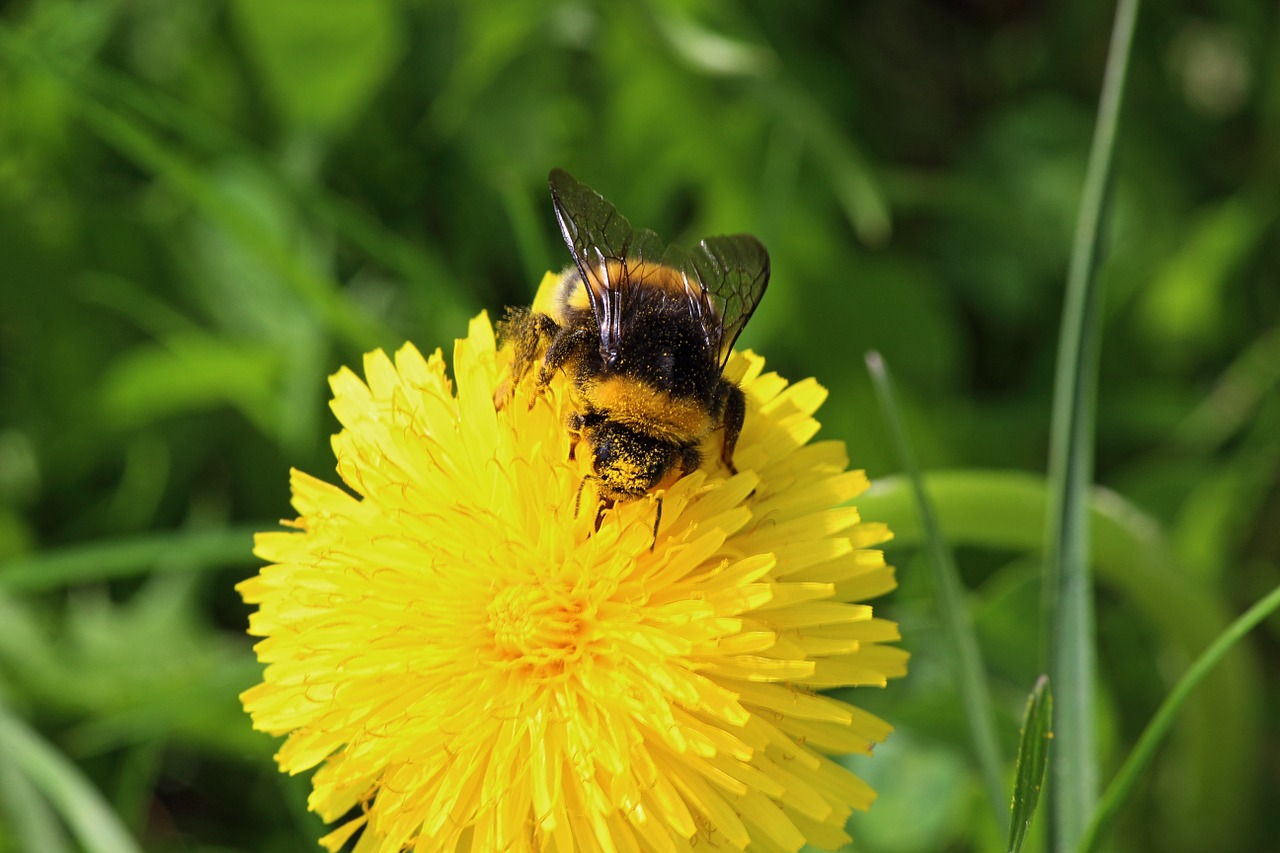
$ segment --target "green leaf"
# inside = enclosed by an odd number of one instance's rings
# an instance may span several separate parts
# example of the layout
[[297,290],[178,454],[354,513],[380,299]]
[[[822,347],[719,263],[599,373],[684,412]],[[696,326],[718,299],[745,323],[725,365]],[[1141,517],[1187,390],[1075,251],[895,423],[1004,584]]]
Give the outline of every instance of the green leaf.
[[1280,325],[1276,325],[1241,350],[1226,370],[1220,375],[1213,388],[1177,428],[1174,439],[1178,448],[1205,454],[1220,446],[1255,420],[1260,406],[1272,396],[1280,382]]
[[1002,774],[1003,760],[1000,753],[993,715],[990,688],[954,558],[942,534],[921,477],[894,395],[892,380],[887,366],[877,352],[867,354],[866,360],[885,418],[910,481],[932,566],[941,615],[950,646],[954,650],[957,682],[964,706],[973,747],[997,823],[1004,823]]
[[1138,330],[1157,345],[1161,356],[1174,363],[1183,364],[1193,361],[1200,352],[1218,345],[1217,336],[1224,323],[1225,307],[1222,297],[1231,277],[1257,248],[1258,242],[1270,229],[1273,219],[1269,202],[1263,206],[1252,194],[1242,192],[1201,212],[1182,245],[1168,259],[1143,293],[1137,316]]
[[1036,809],[1045,778],[1052,738],[1052,693],[1047,676],[1041,675],[1028,698],[1021,733],[1015,772],[1015,782],[1012,800],[1008,849],[1012,853],[1020,851]]
[[219,340],[208,335],[173,338],[166,346],[148,345],[131,350],[109,366],[102,383],[100,400],[104,413],[112,423],[129,427],[144,424],[168,415],[201,410],[228,403],[236,406],[267,433],[271,434],[276,377],[279,372],[278,357],[266,347]]
[[20,850],[40,851],[44,853],[72,853],[73,848],[57,816],[26,776],[10,762],[0,762],[0,815],[8,820],[8,825],[0,825],[0,850],[7,850],[6,842],[8,831],[17,840]]
[[242,37],[278,111],[291,126],[330,134],[351,123],[383,83],[401,57],[403,25],[398,18],[398,5],[386,0],[239,0],[234,6]]
[[[41,625],[19,618],[20,636],[0,638],[0,664],[14,690],[51,718],[77,721],[62,736],[63,747],[77,755],[100,755],[126,747],[139,749],[128,758],[141,764],[112,778],[113,803],[126,814],[145,813],[147,796],[129,806],[122,787],[125,778],[150,777],[151,750],[187,744],[229,753],[262,747],[261,740],[241,724],[244,719],[236,696],[260,678],[261,668],[247,653],[242,638],[214,628],[196,612],[206,581],[194,575],[169,573],[150,576],[126,602],[114,602],[103,588],[80,590],[70,598],[64,617]],[[17,603],[0,616],[23,612]],[[37,638],[39,652],[29,644],[33,635]]]
[[206,215],[238,240],[304,302],[324,318],[335,333],[362,349],[371,349],[390,338],[387,330],[347,296],[333,279],[318,272],[297,256],[296,248],[262,227],[261,218],[245,206],[244,200],[229,194],[222,183],[212,178],[204,165],[198,164],[181,149],[168,144],[141,122],[96,100],[87,94],[74,89],[82,117],[95,132],[124,155],[168,184],[175,192],[189,200]]
[[[1262,713],[1264,677],[1256,660],[1243,648],[1237,648],[1208,679],[1207,688],[1191,698],[1179,721],[1175,752],[1168,756],[1178,769],[1178,784],[1168,786],[1165,793],[1172,804],[1169,819],[1189,848],[1216,849],[1215,839],[1238,836],[1240,825],[1252,825],[1253,799],[1239,796],[1237,783],[1262,771],[1258,743],[1266,738]],[[1100,579],[1160,641],[1166,661],[1191,663],[1232,620],[1223,592],[1200,583],[1184,571],[1155,519],[1112,491],[1095,487],[1089,497],[1090,560]],[[924,479],[944,536],[955,546],[1039,554],[1044,546],[1044,515],[1050,494],[1044,478],[1024,472],[959,470],[930,472]],[[925,536],[906,477],[879,478],[858,500],[859,511],[891,526],[896,547],[925,547]]]
[[[965,757],[930,735],[919,733],[919,729],[904,726],[876,748],[874,757],[854,754],[834,758],[865,781],[880,795],[871,810],[854,818],[853,831],[857,841],[844,851],[877,851],[881,853],[919,853],[951,849],[976,810],[970,782],[971,770]],[[805,847],[806,853],[816,848]]]
[[[386,226],[364,208],[318,183],[284,171],[263,152],[186,102],[98,62],[72,69],[25,50],[0,26],[0,50],[9,49],[31,70],[38,70],[48,92],[37,99],[44,105],[59,96],[71,105],[76,98],[93,102],[121,115],[133,114],[138,122],[173,135],[184,150],[219,161],[251,173],[251,179],[280,197],[287,197],[295,207],[347,238],[364,252],[405,279],[411,289],[431,289],[433,306],[428,337],[444,337],[469,320],[475,308],[459,294],[462,288],[437,248],[427,243],[407,239]],[[285,260],[259,240],[246,239],[253,230],[231,216],[231,212],[207,208],[212,221],[222,222],[229,232],[236,235],[287,282],[297,281],[303,270],[284,268]]]
[[55,589],[73,583],[137,575],[155,569],[179,569],[189,571],[251,562],[253,532],[272,529],[273,524],[265,522],[251,527],[195,532],[162,533],[68,547],[39,554],[0,561],[0,589],[23,591]]
[[89,853],[141,853],[141,849],[134,841],[100,794],[69,760],[48,744],[6,708],[0,704],[0,754],[30,781],[52,804],[69,826],[83,849]]
[[1097,272],[1103,254],[1100,245],[1110,185],[1119,114],[1139,0],[1119,0],[1069,268],[1054,390],[1049,477],[1051,487],[1046,558],[1045,609],[1049,633],[1050,671],[1060,695],[1054,731],[1060,740],[1059,760],[1055,761],[1050,806],[1057,850],[1072,849],[1078,841],[1096,805],[1098,782],[1098,751],[1095,720],[1096,648],[1092,574],[1088,559],[1088,492],[1092,480],[1101,298]]
[[796,129],[810,148],[830,182],[830,188],[858,237],[867,245],[876,246],[886,244],[892,233],[892,220],[888,202],[875,171],[864,154],[850,137],[838,129],[831,119],[802,87],[769,83],[761,85],[759,91],[767,107],[777,115],[779,123]]
[[1156,751],[1192,692],[1222,660],[1229,650],[1254,627],[1280,607],[1280,587],[1277,587],[1229,625],[1196,660],[1165,699],[1107,789],[1077,849],[1077,853],[1090,853],[1095,850],[1116,816],[1127,801],[1143,771],[1150,763]]

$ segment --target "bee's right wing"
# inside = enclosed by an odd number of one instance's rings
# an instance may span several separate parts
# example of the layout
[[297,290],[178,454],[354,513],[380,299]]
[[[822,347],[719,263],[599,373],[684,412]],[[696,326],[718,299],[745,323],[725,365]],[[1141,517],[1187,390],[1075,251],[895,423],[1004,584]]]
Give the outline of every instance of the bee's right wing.
[[658,261],[663,253],[662,243],[655,233],[646,229],[633,231],[628,221],[603,196],[562,169],[553,169],[548,177],[555,213],[565,242],[582,277],[601,337],[601,353],[606,363],[612,362],[619,350],[622,322],[630,296],[630,268],[640,261]]
[[707,300],[711,303],[718,321],[715,327],[716,339],[711,342],[713,351],[717,352],[721,368],[726,363],[737,338],[754,312],[767,287],[770,274],[770,263],[767,251],[756,237],[740,234],[705,238],[690,254],[691,264]]

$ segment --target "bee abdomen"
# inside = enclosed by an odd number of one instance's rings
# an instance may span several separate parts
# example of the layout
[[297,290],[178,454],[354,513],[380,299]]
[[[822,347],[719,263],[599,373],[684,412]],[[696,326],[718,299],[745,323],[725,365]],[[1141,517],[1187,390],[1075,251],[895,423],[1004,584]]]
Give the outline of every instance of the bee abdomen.
[[653,387],[637,379],[624,376],[616,376],[587,384],[583,389],[583,397],[593,410],[606,413],[608,418],[673,444],[685,444],[699,440],[713,429],[714,425],[707,405],[693,398],[681,398]]

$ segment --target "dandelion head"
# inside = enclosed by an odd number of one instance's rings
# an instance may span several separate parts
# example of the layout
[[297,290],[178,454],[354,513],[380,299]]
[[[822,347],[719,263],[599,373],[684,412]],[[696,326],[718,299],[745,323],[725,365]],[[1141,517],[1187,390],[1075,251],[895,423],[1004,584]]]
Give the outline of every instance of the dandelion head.
[[848,502],[868,485],[861,471],[849,471],[843,443],[813,440],[824,392],[812,379],[788,385],[751,353],[734,354],[724,372],[744,390],[749,407],[731,475],[711,448],[702,467],[661,490],[661,523],[655,538],[656,495],[599,510],[589,482],[590,453],[576,452],[565,422],[573,408],[563,376],[538,395],[524,382],[506,406],[494,406],[509,360],[482,314],[453,351],[451,380],[441,352],[425,357],[412,346],[365,356],[363,380],[346,368],[331,377],[334,411],[343,428],[332,440],[343,489],[295,470],[291,482],[296,519],[257,537],[255,553],[270,564],[238,588],[256,611],[249,622],[265,677],[241,697],[257,729],[286,738],[276,760],[290,774],[315,769],[309,807],[339,827],[321,842],[336,851],[358,832],[360,853],[441,850],[684,850],[707,843],[723,849],[796,850],[806,843],[832,850],[848,842],[844,826],[851,810],[869,807],[875,793],[831,755],[869,751],[891,731],[886,722],[819,691],[852,685],[879,686],[906,671],[895,623],[875,617],[866,600],[892,589],[894,575],[875,546],[890,537],[885,526],[863,521]]

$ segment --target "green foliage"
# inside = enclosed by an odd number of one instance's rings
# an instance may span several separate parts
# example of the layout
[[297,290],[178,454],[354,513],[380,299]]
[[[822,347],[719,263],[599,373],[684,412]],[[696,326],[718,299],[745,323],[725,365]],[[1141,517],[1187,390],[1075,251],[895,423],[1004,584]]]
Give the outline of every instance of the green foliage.
[[955,559],[942,534],[936,513],[919,470],[911,443],[903,427],[890,373],[878,353],[873,352],[867,355],[868,368],[900,459],[910,481],[916,515],[919,519],[931,565],[942,625],[952,654],[958,689],[961,695],[975,759],[982,775],[997,824],[1004,821],[1003,769],[992,709],[992,699],[984,662],[981,657]]
[[[993,701],[999,753],[1013,755],[1026,687],[1036,679],[1051,391],[1070,252],[1115,8],[1108,4],[557,2],[22,0],[0,16],[0,674],[6,747],[21,750],[22,770],[0,763],[1,850],[78,850],[82,821],[104,816],[147,851],[307,849],[323,831],[305,808],[306,780],[275,773],[272,739],[251,732],[234,699],[257,675],[234,582],[256,570],[247,534],[289,514],[287,469],[331,470],[325,377],[373,346],[449,347],[471,314],[527,301],[544,270],[565,264],[544,181],[551,166],[569,167],[639,223],[673,239],[734,230],[758,233],[773,256],[774,284],[743,339],[788,377],[815,376],[832,391],[821,420],[878,483],[859,509],[893,526],[902,590],[879,606],[900,622],[913,659],[909,679],[858,698],[900,728],[874,760],[850,759],[882,795],[850,828],[862,851],[898,852],[1000,848],[952,672],[950,639],[922,556],[929,547],[859,356],[875,348],[894,369],[900,406],[943,534],[954,549]],[[1274,7],[1235,2],[1146,4],[1134,41],[1101,249],[1095,488],[1086,491],[1089,562],[1097,576],[1099,773],[1105,787],[1184,672],[1232,620],[1280,582],[1280,258],[1275,253],[1280,175],[1280,84]],[[1262,759],[1276,738],[1277,688],[1257,660],[1277,643],[1274,619],[1240,642],[1180,705],[1164,748],[1147,756],[1100,850],[1262,850],[1280,831],[1268,801],[1275,784]],[[1022,849],[1045,843],[1038,817]]]
[[1009,853],[1019,853],[1027,835],[1045,780],[1052,740],[1052,694],[1047,676],[1041,676],[1028,698],[1022,726],[1015,768],[1015,779],[1011,806],[1010,835],[1007,847]]
[[[62,755],[43,742],[20,721],[0,708],[0,748],[6,756],[12,784],[20,786],[30,785],[51,802],[66,819],[82,848],[90,853],[140,853],[140,848],[131,838],[109,806]],[[59,827],[50,812],[38,809],[15,820],[18,841],[29,849],[66,849]],[[38,802],[25,790],[22,797],[29,802]]]
[[1164,701],[1107,788],[1083,833],[1078,849],[1082,853],[1090,853],[1098,847],[1116,816],[1123,808],[1139,778],[1151,762],[1156,750],[1170,729],[1192,693],[1222,661],[1233,646],[1280,607],[1280,585],[1256,603],[1217,636],[1212,644],[1195,660]]
[[1096,716],[1097,642],[1093,574],[1088,558],[1088,490],[1093,481],[1102,294],[1098,273],[1106,258],[1102,240],[1111,209],[1107,202],[1113,180],[1115,151],[1139,0],[1119,0],[1111,40],[1072,246],[1056,363],[1048,471],[1051,489],[1043,594],[1046,643],[1042,652],[1061,698],[1053,722],[1059,754],[1053,768],[1050,808],[1054,850],[1073,850],[1078,844],[1097,805],[1100,771]]

